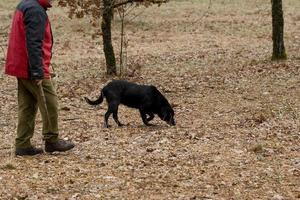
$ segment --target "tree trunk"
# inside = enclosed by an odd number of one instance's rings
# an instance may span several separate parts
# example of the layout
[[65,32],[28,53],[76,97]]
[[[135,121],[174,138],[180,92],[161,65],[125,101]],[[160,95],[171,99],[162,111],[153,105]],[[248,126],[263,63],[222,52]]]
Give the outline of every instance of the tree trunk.
[[111,0],[103,0],[104,10],[103,10],[101,27],[102,31],[104,52],[106,61],[107,73],[109,75],[117,75],[116,64],[115,56],[112,44],[111,33],[111,24],[113,13],[113,8],[111,4]]
[[272,24],[273,32],[272,36],[273,42],[273,52],[272,59],[275,60],[282,59],[286,59],[287,57],[285,50],[284,41],[284,23],[282,5],[282,0],[271,0],[272,6]]

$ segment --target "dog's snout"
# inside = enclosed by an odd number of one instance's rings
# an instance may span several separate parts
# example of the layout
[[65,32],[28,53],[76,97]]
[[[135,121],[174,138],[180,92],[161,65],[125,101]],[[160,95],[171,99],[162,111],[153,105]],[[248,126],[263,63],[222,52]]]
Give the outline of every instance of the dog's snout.
[[176,124],[174,119],[171,119],[168,124],[172,126],[175,126]]

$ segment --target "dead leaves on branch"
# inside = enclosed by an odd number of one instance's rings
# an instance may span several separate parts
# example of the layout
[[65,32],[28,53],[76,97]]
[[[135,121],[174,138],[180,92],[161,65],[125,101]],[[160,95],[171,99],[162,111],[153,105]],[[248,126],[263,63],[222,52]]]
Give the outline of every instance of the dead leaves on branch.
[[86,1],[78,0],[59,0],[58,4],[62,7],[68,7],[69,9],[69,17],[71,18],[75,17],[78,18],[82,18],[85,16],[91,16],[94,20],[101,18],[103,10],[106,9],[114,9],[122,7],[122,6],[131,5],[135,4],[135,6],[144,6],[148,7],[151,5],[157,4],[159,6],[164,3],[166,3],[170,0],[117,0],[111,1],[111,7],[109,8],[104,8],[103,5],[103,0],[84,0]]

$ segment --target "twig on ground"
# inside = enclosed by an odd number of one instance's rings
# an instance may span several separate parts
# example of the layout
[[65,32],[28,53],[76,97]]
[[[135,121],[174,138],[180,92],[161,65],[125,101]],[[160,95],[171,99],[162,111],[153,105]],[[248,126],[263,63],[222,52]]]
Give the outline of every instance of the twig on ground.
[[206,12],[204,12],[202,16],[198,19],[196,21],[192,22],[191,26],[192,26],[199,22],[200,21],[208,14],[212,7],[212,0],[209,0],[209,4],[207,9]]
[[81,120],[81,118],[65,118],[67,119],[62,119],[62,121],[68,121]]

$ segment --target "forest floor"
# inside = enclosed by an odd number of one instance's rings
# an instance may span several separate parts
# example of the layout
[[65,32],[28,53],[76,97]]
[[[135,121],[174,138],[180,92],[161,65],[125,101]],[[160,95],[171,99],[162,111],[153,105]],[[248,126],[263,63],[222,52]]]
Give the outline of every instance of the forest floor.
[[[53,63],[56,73],[60,75],[57,80],[57,88],[60,106],[59,124],[61,137],[73,140],[76,144],[75,149],[65,153],[47,154],[31,157],[14,157],[14,141],[17,119],[16,79],[0,73],[0,199],[184,199],[300,199],[300,0],[284,0],[285,31],[285,44],[288,56],[287,61],[271,62],[272,46],[272,34],[270,1],[215,0],[209,7],[209,1],[184,0],[171,2],[159,7],[155,6],[147,8],[140,7],[134,10],[126,20],[127,58],[129,76],[123,78],[137,83],[155,85],[168,99],[174,107],[177,126],[171,127],[156,117],[151,127],[144,126],[137,110],[121,106],[119,110],[120,121],[128,125],[120,128],[110,119],[111,129],[102,128],[103,116],[107,107],[106,103],[94,108],[84,102],[83,97],[97,98],[102,87],[109,81],[119,77],[106,77],[105,66],[100,36],[92,40],[93,31],[87,19],[69,20],[66,10],[56,7],[52,8],[49,13],[55,40]],[[4,28],[10,25],[13,12],[17,0],[1,0],[0,5],[0,27]],[[119,55],[120,33],[120,21],[116,14],[113,26],[113,36],[115,51]],[[34,145],[43,147],[41,132],[41,118],[38,114],[36,132],[32,141]],[[0,64],[3,72],[6,47],[6,37],[1,35],[0,42]]]

